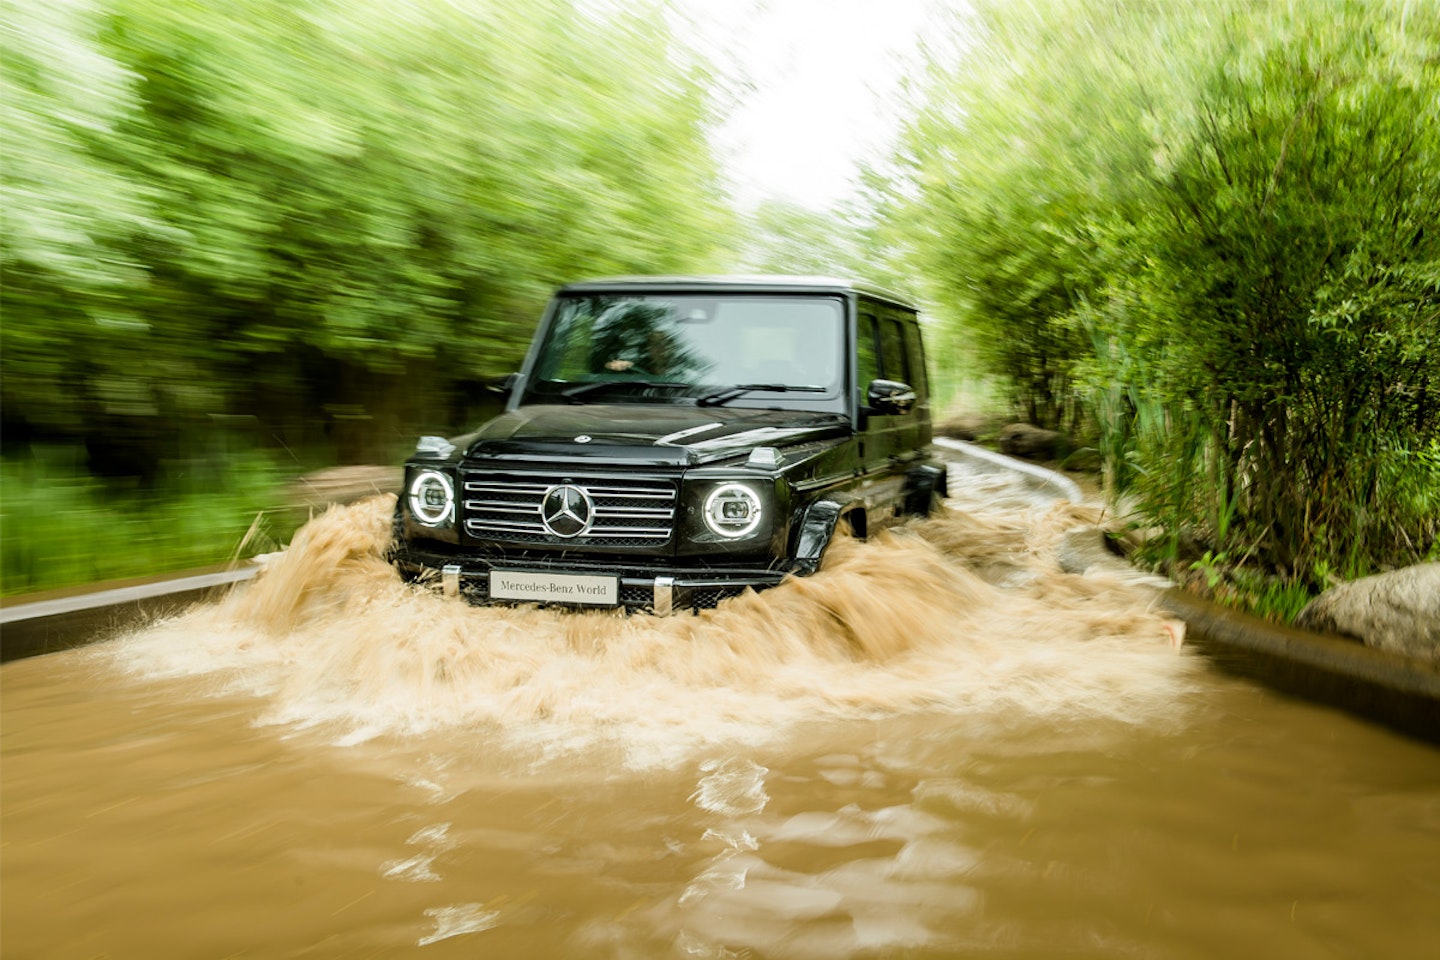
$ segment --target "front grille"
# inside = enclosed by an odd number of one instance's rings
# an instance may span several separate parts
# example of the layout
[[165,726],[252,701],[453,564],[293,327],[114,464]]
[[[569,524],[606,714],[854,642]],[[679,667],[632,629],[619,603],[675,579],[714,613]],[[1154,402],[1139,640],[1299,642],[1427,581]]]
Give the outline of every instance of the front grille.
[[691,592],[687,605],[697,609],[712,609],[718,606],[721,601],[743,594],[746,586],[724,587],[717,586],[708,588],[694,588]]
[[[516,543],[581,545],[611,547],[654,547],[671,539],[678,491],[674,480],[622,477],[563,477],[555,475],[474,473],[464,475],[462,508],[466,533],[475,538]],[[583,534],[566,538],[546,528],[541,512],[547,493],[562,486],[572,486],[583,492],[591,507],[590,525]]]
[[653,605],[654,593],[654,588],[650,586],[621,586],[619,592],[619,600],[622,605],[631,608],[643,608],[648,609]]

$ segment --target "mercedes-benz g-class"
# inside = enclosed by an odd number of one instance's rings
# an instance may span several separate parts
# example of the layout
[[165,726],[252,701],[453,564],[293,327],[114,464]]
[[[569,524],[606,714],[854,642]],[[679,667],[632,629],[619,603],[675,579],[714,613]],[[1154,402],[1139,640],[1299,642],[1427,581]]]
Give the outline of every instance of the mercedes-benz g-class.
[[444,592],[478,602],[532,602],[581,606],[623,606],[666,615],[676,609],[712,607],[728,596],[817,571],[827,545],[841,524],[860,537],[902,517],[926,514],[946,489],[946,472],[932,455],[929,389],[918,312],[908,301],[865,284],[836,279],[791,277],[645,278],[582,281],[559,289],[542,319],[521,371],[507,379],[507,410],[475,432],[451,439],[424,437],[406,463],[391,558],[406,577],[437,580]]

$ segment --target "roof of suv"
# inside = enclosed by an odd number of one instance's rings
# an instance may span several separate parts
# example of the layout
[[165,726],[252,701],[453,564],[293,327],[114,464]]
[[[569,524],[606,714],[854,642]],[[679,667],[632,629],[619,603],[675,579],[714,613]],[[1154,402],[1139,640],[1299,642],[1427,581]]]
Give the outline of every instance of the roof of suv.
[[628,293],[662,291],[673,292],[713,292],[722,290],[740,294],[805,293],[859,294],[911,311],[919,310],[915,304],[903,297],[864,281],[824,276],[755,275],[732,275],[728,276],[636,276],[601,278],[566,284],[560,288],[560,293]]

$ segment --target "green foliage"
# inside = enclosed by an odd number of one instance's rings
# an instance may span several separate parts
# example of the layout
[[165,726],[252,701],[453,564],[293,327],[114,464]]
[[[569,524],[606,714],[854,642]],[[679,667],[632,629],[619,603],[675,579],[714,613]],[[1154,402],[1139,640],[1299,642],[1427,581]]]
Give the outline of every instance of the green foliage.
[[713,119],[705,65],[673,41],[657,8],[606,9],[567,0],[490,0],[473,4],[252,0],[212,6],[144,0],[64,0],[59,5],[6,3],[3,42],[4,99],[3,380],[5,418],[40,436],[89,436],[110,418],[176,423],[217,414],[254,414],[287,439],[292,421],[318,416],[340,431],[346,418],[369,418],[373,434],[408,417],[438,430],[458,425],[457,395],[517,364],[545,296],[556,283],[583,275],[701,269],[729,245],[732,228],[705,135]]
[[842,276],[873,279],[866,271],[857,241],[860,232],[855,223],[839,211],[822,212],[783,201],[770,200],[762,203],[748,219],[745,235],[746,244],[739,253],[739,267],[743,272],[827,276]]
[[[1110,55],[1112,47],[1139,27],[1133,10],[1072,3],[1049,4],[1040,17],[1031,6],[981,4],[955,28],[965,41],[956,51],[933,51],[914,120],[909,124],[898,160],[905,179],[887,213],[907,239],[904,250],[919,263],[930,287],[928,294],[954,316],[990,369],[1008,380],[1016,412],[1045,427],[1076,426],[1080,413],[1076,362],[1086,355],[1086,333],[1072,314],[1102,288],[1108,273],[1098,232],[1106,219],[1138,202],[1150,160],[1150,144],[1127,134],[1151,127],[1160,106],[1144,58],[1128,63]],[[1167,41],[1162,20],[1153,28],[1156,43]]]
[[1426,3],[1328,1],[1306,4],[1182,0],[1165,5],[980,3],[962,30],[970,46],[954,55],[933,52],[901,159],[907,169],[890,216],[935,281],[934,295],[947,306],[1034,422],[1094,419],[1112,493],[1135,496],[1148,517],[1208,548],[1208,571],[1230,563],[1258,564],[1297,584],[1316,584],[1322,570],[1348,576],[1433,555],[1440,532],[1440,476],[1431,453],[1440,439],[1440,74],[1440,11]]
[[192,460],[189,471],[157,489],[118,491],[95,480],[86,472],[83,451],[72,448],[36,447],[33,457],[0,463],[0,592],[5,595],[187,569],[263,552],[289,536],[298,517],[291,516],[277,503],[283,474],[269,458],[255,453],[233,454],[222,460]]
[[100,18],[91,5],[81,0],[42,4],[6,0],[0,8],[0,147],[4,158],[0,168],[0,352],[4,365],[0,383],[7,420],[18,403],[27,405],[41,424],[72,423],[84,413],[72,384],[88,372],[71,366],[77,344],[95,344],[101,351],[124,346],[144,324],[126,300],[126,292],[144,285],[144,271],[122,251],[127,237],[149,227],[145,188],[92,153],[95,141],[112,136],[123,118],[138,107],[132,75],[102,50],[95,37]]
[[1419,559],[1439,532],[1434,512],[1416,511],[1416,498],[1433,500],[1440,478],[1410,451],[1414,439],[1440,437],[1440,239],[1432,228],[1440,212],[1440,73],[1435,34],[1421,18],[1387,20],[1337,3],[1316,8],[1310,16],[1262,18],[1264,43],[1256,43],[1253,12],[1226,23],[1226,52],[1197,88],[1198,129],[1164,166],[1153,205],[1135,220],[1130,240],[1148,261],[1116,284],[1128,287],[1129,339],[1145,345],[1152,392],[1170,409],[1190,409],[1202,440],[1183,460],[1181,502],[1203,518],[1222,494],[1236,497],[1234,525],[1205,524],[1217,546],[1238,536],[1264,563],[1285,571],[1306,571],[1322,558],[1350,577],[1383,563]]

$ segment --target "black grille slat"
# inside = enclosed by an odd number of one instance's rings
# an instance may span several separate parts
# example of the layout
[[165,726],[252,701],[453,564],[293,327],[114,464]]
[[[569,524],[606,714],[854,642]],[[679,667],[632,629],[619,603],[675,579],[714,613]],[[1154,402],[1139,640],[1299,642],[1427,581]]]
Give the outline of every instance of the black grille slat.
[[[503,474],[479,476],[473,474],[463,477],[462,509],[465,529],[471,536],[496,541],[620,547],[640,547],[661,545],[672,537],[678,489],[675,483],[648,479],[632,481],[611,477]],[[595,508],[590,528],[582,535],[567,539],[550,533],[542,523],[542,502],[546,492],[558,485],[572,485],[584,491]]]
[[464,488],[468,491],[514,495],[526,495],[533,494],[540,497],[553,484],[543,483],[506,483],[483,481],[467,481]]
[[696,609],[712,609],[716,607],[724,600],[741,595],[745,591],[746,587],[714,587],[710,588],[698,588],[693,591],[690,598],[690,605]]
[[535,505],[526,504],[511,506],[500,503],[489,503],[481,501],[466,501],[465,507],[470,510],[498,513],[539,515],[539,508]]
[[532,524],[526,521],[510,520],[495,518],[484,518],[472,522],[476,526],[482,524],[488,528],[501,529],[516,532],[527,532],[544,530],[538,521]]
[[641,538],[668,539],[669,533],[669,528],[658,528],[611,526],[594,526],[585,537],[589,538],[626,537]]

